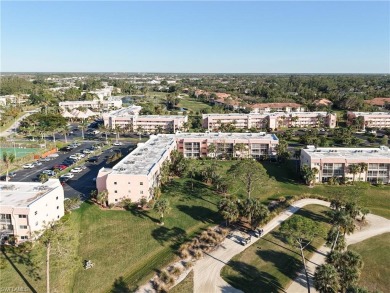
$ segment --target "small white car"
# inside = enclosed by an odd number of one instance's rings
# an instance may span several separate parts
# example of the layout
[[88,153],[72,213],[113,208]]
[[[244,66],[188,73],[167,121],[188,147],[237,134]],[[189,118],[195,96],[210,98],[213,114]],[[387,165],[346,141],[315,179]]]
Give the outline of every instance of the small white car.
[[26,169],[31,169],[35,167],[35,165],[31,163],[23,165],[23,168]]
[[85,156],[85,154],[79,153],[75,153],[74,155],[80,158],[84,158]]
[[124,144],[121,142],[116,142],[112,145],[117,146],[121,146]]
[[41,166],[42,164],[42,162],[38,161],[37,161],[33,163],[35,166]]
[[87,149],[83,150],[83,153],[86,154],[90,154],[93,152],[91,150]]
[[68,158],[75,160],[79,160],[80,158],[80,157],[76,155],[72,155]]
[[49,176],[54,176],[55,174],[56,173],[52,170],[45,170],[41,172],[43,173],[41,174],[47,174]]
[[67,173],[59,177],[62,178],[69,178],[69,179],[74,177],[74,174],[70,173]]
[[79,173],[84,169],[78,167],[71,169],[71,171],[69,172],[75,173]]
[[48,155],[49,158],[54,158],[59,157],[59,154],[55,153]]

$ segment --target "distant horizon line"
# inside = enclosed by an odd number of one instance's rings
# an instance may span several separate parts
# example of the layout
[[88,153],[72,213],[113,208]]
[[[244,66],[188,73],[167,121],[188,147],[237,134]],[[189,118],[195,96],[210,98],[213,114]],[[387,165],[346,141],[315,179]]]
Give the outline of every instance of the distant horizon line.
[[215,75],[276,75],[389,75],[390,72],[384,73],[366,72],[368,73],[353,73],[349,72],[339,73],[328,73],[324,72],[308,73],[310,72],[302,73],[293,73],[285,72],[273,73],[259,72],[255,73],[247,72],[169,72],[139,71],[133,71],[135,72],[127,71],[8,71],[4,72],[0,71],[0,75],[7,74],[73,74],[71,73],[80,74],[166,74],[201,75],[208,75],[206,74]]

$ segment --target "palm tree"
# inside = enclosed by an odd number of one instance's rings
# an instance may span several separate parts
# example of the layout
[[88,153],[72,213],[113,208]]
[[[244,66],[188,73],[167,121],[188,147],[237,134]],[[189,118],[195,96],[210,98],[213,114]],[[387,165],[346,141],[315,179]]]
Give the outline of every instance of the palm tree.
[[68,129],[66,128],[64,128],[60,130],[60,133],[64,135],[65,143],[67,143],[67,137]]
[[303,165],[305,166],[302,166],[301,171],[303,177],[307,185],[312,186],[312,184],[315,180],[316,176],[317,173],[318,175],[319,170],[316,168],[311,168],[307,165]]
[[324,264],[317,267],[315,272],[314,279],[314,285],[315,289],[321,293],[336,293],[339,291],[340,287],[340,282],[338,273],[336,269],[333,265],[328,264]]
[[359,171],[360,175],[359,173],[359,181],[361,181],[361,175],[363,172],[367,172],[368,168],[368,164],[363,162],[362,163],[358,163]]
[[164,221],[163,220],[164,214],[168,213],[171,208],[170,209],[170,204],[168,200],[169,199],[160,199],[156,201],[155,206],[156,211],[160,214],[160,224],[163,225],[164,225]]
[[99,130],[105,134],[106,143],[108,140],[108,132],[109,130],[104,124],[100,124],[99,126]]
[[6,182],[8,182],[9,169],[10,165],[14,162],[15,158],[15,154],[11,153],[4,152],[2,156],[2,160],[6,167]]
[[243,151],[246,150],[246,145],[242,143],[238,143],[234,145],[234,149],[235,153],[236,156],[238,152],[239,153],[239,157],[242,158],[243,156]]
[[96,197],[98,203],[104,207],[106,206],[106,203],[108,199],[108,191],[106,190],[99,192]]
[[230,197],[227,197],[220,200],[218,207],[220,212],[222,216],[225,220],[227,225],[235,221],[239,218],[239,211],[237,203],[234,199]]
[[47,180],[48,182],[48,175],[43,173],[39,175],[39,180],[42,184],[46,182]]
[[209,154],[213,154],[213,157],[216,158],[216,145],[213,143],[212,143],[208,145],[207,150]]
[[115,125],[115,126],[114,130],[115,128],[116,138],[116,142],[118,142],[120,137],[119,134],[120,136],[121,127],[119,125]]
[[360,167],[356,164],[352,164],[348,166],[349,172],[349,173],[353,174],[353,184],[355,181],[355,175],[360,172]]
[[84,130],[88,125],[89,124],[84,118],[81,123],[78,125],[81,127],[82,133],[82,139],[86,138],[84,136]]

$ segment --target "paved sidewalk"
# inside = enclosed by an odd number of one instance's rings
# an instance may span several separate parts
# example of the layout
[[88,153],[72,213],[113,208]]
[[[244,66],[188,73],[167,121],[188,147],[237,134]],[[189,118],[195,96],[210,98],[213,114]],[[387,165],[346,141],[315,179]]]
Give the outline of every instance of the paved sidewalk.
[[9,128],[1,132],[0,133],[0,137],[5,137],[9,136],[13,134],[15,134],[15,128],[19,127],[20,121],[34,113],[37,113],[38,111],[36,108],[35,110],[29,111],[27,112],[16,120]]

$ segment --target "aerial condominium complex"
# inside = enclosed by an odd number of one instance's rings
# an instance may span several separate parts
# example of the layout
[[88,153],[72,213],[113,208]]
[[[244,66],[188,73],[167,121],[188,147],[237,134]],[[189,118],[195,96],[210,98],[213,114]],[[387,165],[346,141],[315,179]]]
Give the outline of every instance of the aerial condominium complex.
[[58,179],[50,179],[43,184],[34,182],[0,182],[1,197],[0,198],[0,233],[1,239],[10,236],[14,236],[20,242],[34,238],[35,234],[43,229],[48,222],[59,220],[64,214],[64,190]]
[[254,104],[248,105],[248,109],[249,107],[251,109],[253,113],[260,113],[279,112],[289,112],[287,113],[294,112],[304,112],[305,108],[300,104],[294,103],[257,103],[259,104]]
[[283,128],[289,128],[294,127],[298,128],[317,127],[325,127],[334,128],[336,125],[336,115],[331,113],[323,112],[290,112],[292,113],[274,112],[276,113],[260,114],[240,114],[236,113],[228,114],[202,114],[202,123],[203,127],[211,131],[218,131],[222,126],[226,126],[230,125],[240,129],[248,129],[252,128],[259,129],[268,129],[273,130]]
[[363,131],[366,127],[371,128],[377,128],[381,129],[386,128],[390,128],[390,112],[353,112],[351,111],[347,113],[347,115],[349,123],[359,125]]
[[[179,130],[184,129],[184,123],[188,123],[188,117],[180,115],[140,115],[138,114],[141,108],[142,107],[136,106],[131,106],[131,107],[122,109],[108,113],[103,115],[104,125],[110,129],[114,129],[117,127],[129,129],[131,131],[151,133],[160,132],[168,132],[173,133]],[[138,107],[140,109],[134,109]]]
[[96,182],[98,192],[108,191],[108,204],[116,203],[127,197],[133,201],[139,201],[143,196],[149,201],[153,196],[154,188],[159,186],[159,180],[161,168],[164,162],[168,160],[172,151],[177,150],[183,154],[186,158],[229,156],[264,158],[276,155],[275,149],[279,142],[277,137],[273,134],[257,133],[178,133],[174,134],[167,134],[151,135],[147,142],[138,144],[137,148],[123,159],[111,169],[103,168],[99,171]]
[[318,170],[316,175],[315,182],[327,182],[330,178],[334,177],[348,181],[367,181],[373,183],[382,183],[386,184],[390,183],[390,179],[389,175],[390,169],[390,149],[386,146],[382,146],[378,148],[317,148],[313,146],[309,146],[305,149],[302,149],[300,159],[301,167],[307,165]]

